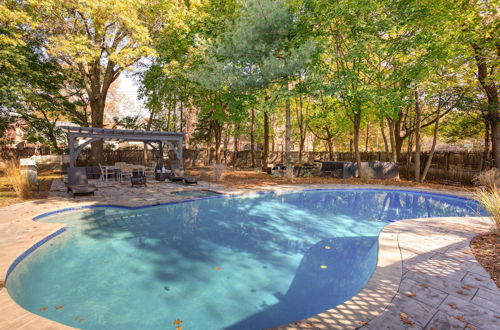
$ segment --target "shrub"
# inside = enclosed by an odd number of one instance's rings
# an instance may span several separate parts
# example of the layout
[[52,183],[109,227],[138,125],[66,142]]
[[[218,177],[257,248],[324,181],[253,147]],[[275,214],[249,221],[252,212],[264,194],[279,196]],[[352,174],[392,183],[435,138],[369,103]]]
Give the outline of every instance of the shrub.
[[12,186],[14,190],[19,197],[24,199],[29,198],[31,189],[31,187],[27,173],[21,173],[18,165],[14,162],[10,162],[5,169],[5,174],[8,180]]
[[485,190],[490,191],[492,191],[500,189],[500,172],[498,169],[494,168],[493,169],[486,171],[482,172],[474,178],[474,181],[476,185],[482,186]]
[[367,180],[372,179],[375,177],[375,173],[374,169],[373,169],[366,164],[366,166],[362,166],[361,168],[360,177],[362,181],[369,181]]
[[226,166],[223,164],[214,164],[213,167],[213,181],[217,182],[221,180],[223,176]]
[[491,217],[495,222],[497,231],[500,235],[500,189],[487,190],[486,188],[481,188],[476,194],[476,198],[483,206],[488,212],[491,216]]

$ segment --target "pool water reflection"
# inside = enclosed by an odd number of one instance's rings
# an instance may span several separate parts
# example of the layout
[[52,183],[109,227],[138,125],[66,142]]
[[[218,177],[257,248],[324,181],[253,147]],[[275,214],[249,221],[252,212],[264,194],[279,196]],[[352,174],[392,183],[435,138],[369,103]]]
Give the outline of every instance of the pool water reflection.
[[379,233],[388,222],[402,219],[450,216],[476,216],[480,212],[476,203],[468,200],[425,193],[385,190],[352,189],[311,191],[279,195],[265,194],[254,197],[220,198],[130,210],[108,207],[50,216],[40,221],[66,223],[67,231],[35,251],[18,265],[7,281],[8,292],[22,306],[32,312],[71,326],[87,329],[104,329],[175,328],[174,320],[186,329],[258,329],[296,321],[336,306],[356,294],[367,282],[376,266]]

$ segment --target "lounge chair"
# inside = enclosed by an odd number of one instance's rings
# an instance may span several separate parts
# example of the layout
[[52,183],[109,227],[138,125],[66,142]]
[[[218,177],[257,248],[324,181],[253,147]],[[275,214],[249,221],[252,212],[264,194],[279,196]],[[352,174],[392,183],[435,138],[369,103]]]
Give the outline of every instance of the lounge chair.
[[171,170],[171,174],[167,175],[167,179],[168,179],[173,182],[184,181],[185,179],[183,170],[178,168],[174,168]]
[[92,193],[94,195],[97,188],[95,185],[88,183],[86,172],[86,167],[74,167],[68,169],[68,181],[67,185],[68,193],[70,190],[75,198],[75,194],[88,194]]
[[185,177],[184,178],[184,182],[186,185],[193,184],[197,184],[199,180],[199,178],[194,176],[187,176]]

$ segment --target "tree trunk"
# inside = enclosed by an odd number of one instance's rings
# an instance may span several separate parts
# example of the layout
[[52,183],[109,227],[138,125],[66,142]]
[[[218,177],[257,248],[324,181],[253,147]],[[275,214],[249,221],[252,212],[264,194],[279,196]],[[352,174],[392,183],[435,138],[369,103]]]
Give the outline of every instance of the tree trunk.
[[398,155],[396,141],[395,122],[394,120],[390,119],[388,119],[390,140],[391,152],[391,162],[396,163],[397,163],[398,159]]
[[[92,122],[92,127],[101,128],[103,127],[104,113],[105,101],[101,98],[98,100],[94,100],[94,102],[90,102]],[[103,140],[91,143],[91,152],[90,161],[91,165],[96,166],[103,162]]]
[[251,124],[250,135],[251,145],[250,143],[251,156],[252,168],[255,168],[256,166],[255,155],[255,139],[254,135],[255,117],[255,110],[253,107],[251,110]]
[[489,122],[486,118],[484,121],[485,126],[484,145],[483,158],[481,168],[481,170],[487,170],[490,159],[490,124]]
[[389,147],[388,143],[387,138],[383,124],[383,121],[381,121],[380,124],[381,132],[384,144],[385,155],[385,159],[389,160]]
[[216,164],[220,164],[221,159],[220,156],[220,149],[222,141],[222,129],[221,125],[217,122],[215,122],[214,125],[214,133],[215,153],[215,162]]
[[437,138],[439,122],[439,110],[437,114],[437,119],[434,126],[433,137],[432,145],[429,154],[424,170],[421,177],[420,182],[424,182],[428,172],[432,163],[432,159],[434,154],[435,148],[437,142]]
[[285,138],[285,166],[289,166],[291,163],[291,117],[290,104],[290,100],[288,96],[287,95],[285,104],[286,108],[286,117]]
[[421,171],[420,167],[421,145],[420,136],[421,114],[417,91],[416,90],[414,94],[415,98],[415,123],[416,127],[415,134],[415,164],[414,162],[415,167],[414,172],[415,170],[415,180],[416,182],[420,182],[420,175]]
[[329,159],[330,161],[334,161],[333,143],[333,139],[330,137],[326,140],[327,144],[329,156]]
[[263,172],[267,172],[268,161],[269,149],[269,142],[270,138],[269,135],[269,116],[266,110],[264,113],[264,143],[262,155],[262,170]]
[[368,152],[369,135],[370,129],[370,123],[368,120],[366,130],[365,148],[365,152]]
[[[490,75],[496,65],[495,63],[488,64],[486,58],[484,55],[484,50],[481,46],[473,44],[474,53],[476,62],[478,79],[486,95],[488,104],[488,117],[490,122],[491,132],[492,152],[495,168],[500,168],[500,131],[499,98],[497,87],[495,84],[495,80]],[[490,69],[487,67],[491,65]]]
[[357,111],[354,116],[354,125],[353,144],[355,156],[357,167],[357,173],[358,177],[363,177],[362,169],[361,168],[361,160],[359,148],[359,134],[361,122],[361,111]]
[[493,158],[495,162],[494,166],[498,169],[500,169],[500,120],[497,118],[492,124],[491,134],[492,144]]
[[[77,66],[84,80],[85,89],[87,93],[89,101],[89,105],[91,110],[91,121],[92,127],[99,128],[103,127],[105,105],[108,91],[113,81],[117,79],[120,73],[114,69],[116,64],[113,61],[109,60],[105,69],[103,77],[101,78],[102,67],[98,60],[90,65],[89,69],[87,69],[82,65]],[[92,165],[97,165],[103,161],[103,141],[101,140],[91,144],[91,154],[90,161]]]

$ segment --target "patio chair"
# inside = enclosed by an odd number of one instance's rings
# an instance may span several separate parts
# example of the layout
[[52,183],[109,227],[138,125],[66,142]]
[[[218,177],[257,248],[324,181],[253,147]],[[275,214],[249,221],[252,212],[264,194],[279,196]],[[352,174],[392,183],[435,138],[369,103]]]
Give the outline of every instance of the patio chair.
[[71,191],[74,198],[76,194],[88,194],[92,193],[94,195],[97,188],[95,185],[88,183],[88,180],[85,167],[74,167],[68,169],[68,181],[67,186],[68,192]]
[[121,172],[121,180],[125,179],[124,178],[124,177],[128,177],[132,178],[133,176],[133,168],[134,168],[132,164],[122,164],[121,166],[120,164]]

